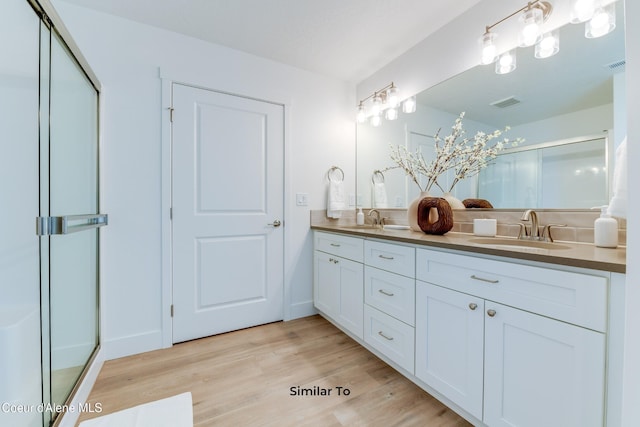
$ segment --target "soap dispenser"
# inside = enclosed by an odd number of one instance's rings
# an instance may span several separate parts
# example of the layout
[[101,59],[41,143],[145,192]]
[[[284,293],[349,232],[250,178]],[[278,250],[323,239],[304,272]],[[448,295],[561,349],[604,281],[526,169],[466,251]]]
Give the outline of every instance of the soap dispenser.
[[601,212],[601,216],[594,221],[594,243],[596,247],[611,248],[616,248],[618,244],[618,223],[616,219],[611,217],[608,212],[608,206],[600,206]]
[[362,209],[360,206],[358,213],[357,211],[356,220],[356,224],[359,225],[364,225],[364,212],[363,214]]

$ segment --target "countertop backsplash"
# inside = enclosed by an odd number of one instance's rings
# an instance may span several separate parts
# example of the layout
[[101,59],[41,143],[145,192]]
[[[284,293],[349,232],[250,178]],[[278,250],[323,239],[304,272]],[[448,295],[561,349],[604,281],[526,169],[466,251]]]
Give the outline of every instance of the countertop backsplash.
[[[541,232],[543,226],[549,224],[566,224],[566,227],[552,227],[553,240],[583,243],[594,243],[594,222],[600,215],[600,211],[580,210],[540,209],[536,211]],[[531,224],[520,219],[525,209],[501,209],[495,210],[474,209],[454,210],[454,224],[452,232],[473,233],[473,219],[480,218],[497,219],[497,235],[512,237],[517,237],[519,230],[519,223]],[[348,225],[355,224],[356,218],[356,209],[343,211],[341,219],[327,219],[325,210],[311,210],[311,225],[327,224],[338,225]],[[406,209],[377,209],[383,218],[387,218],[387,224],[407,224]],[[626,246],[626,220],[617,218],[619,234],[619,246]],[[371,219],[368,215],[369,209],[363,209],[365,216],[365,223],[371,223]]]

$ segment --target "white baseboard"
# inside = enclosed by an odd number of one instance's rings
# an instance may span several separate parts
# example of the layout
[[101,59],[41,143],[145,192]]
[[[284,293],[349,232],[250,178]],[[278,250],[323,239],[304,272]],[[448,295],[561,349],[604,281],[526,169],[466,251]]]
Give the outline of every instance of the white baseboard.
[[107,340],[103,342],[105,353],[105,360],[111,360],[123,357],[146,352],[163,348],[162,330],[157,330],[155,331],[133,335],[120,338]]
[[307,301],[295,303],[290,305],[289,317],[284,319],[286,321],[295,319],[314,315],[318,313],[313,304],[313,301]]

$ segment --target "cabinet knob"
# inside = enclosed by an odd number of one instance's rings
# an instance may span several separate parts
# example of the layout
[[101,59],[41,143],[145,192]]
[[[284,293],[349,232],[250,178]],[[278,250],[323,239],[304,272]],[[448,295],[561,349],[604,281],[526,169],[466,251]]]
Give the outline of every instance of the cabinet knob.
[[496,311],[492,309],[488,309],[490,310],[487,310],[487,315],[490,317],[494,317],[496,315]]
[[477,306],[477,304],[475,303],[471,303],[470,302],[469,307],[472,310],[476,310]]

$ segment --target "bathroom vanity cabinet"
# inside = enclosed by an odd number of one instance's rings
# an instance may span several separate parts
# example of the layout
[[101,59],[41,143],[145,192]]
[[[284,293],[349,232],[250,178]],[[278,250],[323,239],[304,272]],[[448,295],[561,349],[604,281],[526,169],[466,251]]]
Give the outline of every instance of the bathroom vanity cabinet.
[[315,231],[315,262],[314,303],[320,313],[410,379],[476,425],[495,426],[606,426],[610,272],[545,264],[436,248],[415,244],[385,241],[378,237],[365,238]]
[[314,306],[331,319],[338,325],[358,338],[363,339],[363,243],[362,239],[326,233],[316,233],[315,240],[314,271]]
[[416,376],[489,426],[601,426],[604,420],[607,278],[581,273],[569,272],[422,249],[417,249],[416,331]]

